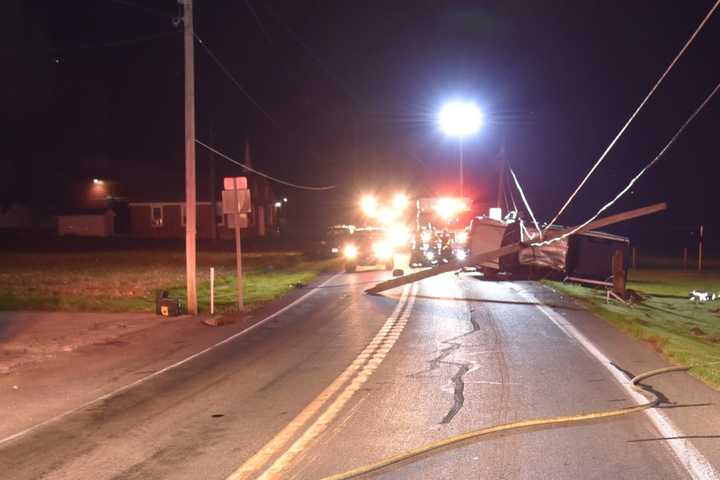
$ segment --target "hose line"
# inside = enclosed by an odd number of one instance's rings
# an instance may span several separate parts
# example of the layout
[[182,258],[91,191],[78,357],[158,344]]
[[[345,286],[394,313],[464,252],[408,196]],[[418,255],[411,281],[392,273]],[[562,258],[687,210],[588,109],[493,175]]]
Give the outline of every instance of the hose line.
[[649,402],[634,406],[614,410],[600,411],[568,416],[563,416],[526,420],[492,426],[446,438],[387,458],[378,462],[359,467],[342,473],[323,478],[323,480],[343,480],[355,478],[361,475],[367,474],[430,452],[435,450],[482,436],[505,431],[535,427],[587,421],[636,413],[655,407],[660,404],[660,400],[655,393],[638,385],[639,382],[652,376],[673,372],[689,370],[689,367],[673,366],[649,371],[638,375],[631,379],[630,384],[633,389],[652,398]]

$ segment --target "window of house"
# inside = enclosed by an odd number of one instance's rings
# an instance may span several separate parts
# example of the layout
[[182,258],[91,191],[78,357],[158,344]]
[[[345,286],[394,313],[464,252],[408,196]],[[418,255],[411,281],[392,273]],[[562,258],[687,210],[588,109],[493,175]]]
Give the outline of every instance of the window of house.
[[[225,220],[223,212],[222,204],[218,203],[216,206],[216,215],[215,213],[216,224],[219,226],[225,226]],[[184,204],[181,207],[181,223],[184,227],[186,223],[186,208]]]
[[162,227],[163,223],[163,206],[151,206],[151,222],[153,227]]

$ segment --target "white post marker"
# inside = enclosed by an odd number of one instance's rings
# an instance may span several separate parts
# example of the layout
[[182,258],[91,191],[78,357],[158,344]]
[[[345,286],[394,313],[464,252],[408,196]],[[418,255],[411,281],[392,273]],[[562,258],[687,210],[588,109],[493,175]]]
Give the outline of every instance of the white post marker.
[[214,316],[214,267],[211,267],[210,270],[210,314]]

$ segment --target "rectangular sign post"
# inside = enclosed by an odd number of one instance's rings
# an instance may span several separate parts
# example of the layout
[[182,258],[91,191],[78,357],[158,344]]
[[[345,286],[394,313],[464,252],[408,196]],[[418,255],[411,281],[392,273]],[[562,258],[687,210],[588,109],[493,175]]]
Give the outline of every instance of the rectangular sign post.
[[247,225],[245,214],[251,211],[251,203],[250,192],[247,188],[247,177],[228,177],[224,178],[224,189],[222,193],[223,207],[223,213],[233,217],[234,223],[234,227],[236,251],[236,268],[238,300],[238,306],[240,311],[244,309],[242,270],[241,243],[240,229]]
[[235,211],[235,230],[236,260],[237,280],[238,302],[239,311],[242,311],[244,307],[243,291],[242,270],[241,245],[240,226],[240,218],[241,214],[240,209],[240,205],[238,199],[238,194],[239,186],[237,176],[233,180],[233,184]]

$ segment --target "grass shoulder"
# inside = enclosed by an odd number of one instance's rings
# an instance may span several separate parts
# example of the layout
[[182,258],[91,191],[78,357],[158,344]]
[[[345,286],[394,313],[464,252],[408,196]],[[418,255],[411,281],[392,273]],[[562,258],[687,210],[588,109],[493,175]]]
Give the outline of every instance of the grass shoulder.
[[687,294],[694,289],[720,292],[720,273],[703,273],[673,270],[660,270],[642,269],[630,271],[628,287],[640,294],[642,300],[628,307],[615,302],[607,303],[603,289],[585,287],[575,284],[550,281],[543,282],[560,292],[577,299],[591,312],[603,318],[621,330],[653,345],[655,349],[675,363],[694,367],[691,373],[716,388],[720,388],[720,301],[703,303],[691,302]]
[[[185,279],[184,254],[180,252],[134,251],[108,251],[80,253],[14,253],[0,255],[0,310],[85,311],[126,312],[153,312],[155,292],[160,289],[169,291],[171,296],[185,298]],[[321,272],[340,268],[335,260],[308,260],[299,252],[278,252],[249,252],[243,255],[245,303],[249,309],[254,309],[285,294],[297,286],[311,281]],[[209,311],[209,268],[215,267],[215,301],[217,312],[236,311],[235,255],[231,252],[200,252],[198,258],[198,301],[201,312]]]

